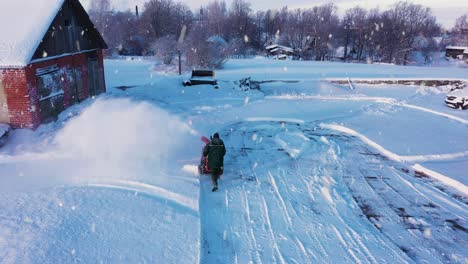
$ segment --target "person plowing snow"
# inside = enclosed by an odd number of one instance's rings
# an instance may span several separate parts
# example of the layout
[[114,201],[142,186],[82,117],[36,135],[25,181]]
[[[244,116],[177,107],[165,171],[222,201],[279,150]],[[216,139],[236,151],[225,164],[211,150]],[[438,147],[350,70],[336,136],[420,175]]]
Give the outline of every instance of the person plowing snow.
[[218,190],[218,181],[219,177],[223,174],[223,169],[224,157],[226,153],[226,148],[225,150],[224,142],[219,138],[219,134],[215,133],[209,143],[207,143],[203,150],[203,156],[207,158],[209,171],[211,171],[211,175],[213,186],[212,192]]

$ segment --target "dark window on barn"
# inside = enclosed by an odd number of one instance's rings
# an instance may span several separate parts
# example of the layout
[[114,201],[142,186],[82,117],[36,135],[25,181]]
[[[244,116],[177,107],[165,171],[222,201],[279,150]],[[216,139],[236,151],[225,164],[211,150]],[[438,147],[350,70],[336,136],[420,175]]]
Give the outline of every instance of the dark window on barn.
[[82,77],[82,69],[78,67],[76,68],[71,68],[67,70],[67,74],[70,92],[71,98],[71,104],[77,103],[86,98],[86,95],[84,89],[84,85]]
[[56,117],[63,109],[63,95],[64,93],[62,85],[63,80],[62,79],[61,72],[58,68],[56,64],[45,68],[41,68],[36,70],[37,85],[39,100],[40,109],[39,109],[42,122],[47,122],[56,118]]

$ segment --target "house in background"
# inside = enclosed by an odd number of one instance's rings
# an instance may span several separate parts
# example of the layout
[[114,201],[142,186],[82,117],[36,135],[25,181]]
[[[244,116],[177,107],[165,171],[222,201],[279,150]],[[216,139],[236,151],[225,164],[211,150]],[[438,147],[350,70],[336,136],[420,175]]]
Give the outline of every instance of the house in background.
[[446,58],[450,58],[463,60],[468,61],[468,47],[454,46],[447,46],[446,49]]
[[295,51],[292,48],[280,45],[274,44],[266,47],[265,48],[267,52],[268,56],[272,56],[276,58],[277,59],[283,60],[288,58],[288,56],[292,56],[295,55]]
[[105,92],[103,56],[102,50],[107,48],[106,43],[94,26],[85,10],[78,0],[10,0],[0,2],[0,123],[10,124],[14,128],[37,128],[40,124],[54,119],[64,109],[89,97]]

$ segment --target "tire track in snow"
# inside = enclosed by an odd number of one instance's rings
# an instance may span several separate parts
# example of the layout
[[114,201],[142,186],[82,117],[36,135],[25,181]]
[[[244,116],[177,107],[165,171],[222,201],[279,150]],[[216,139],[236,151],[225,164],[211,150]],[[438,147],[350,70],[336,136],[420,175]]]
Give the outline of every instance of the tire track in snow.
[[[253,229],[250,225],[252,222],[252,220],[250,216],[250,208],[247,196],[247,191],[246,193],[245,189],[243,185],[243,190],[241,198],[242,198],[242,203],[244,207],[248,227],[248,235],[250,246],[253,250],[248,252],[250,253],[251,259],[255,259],[257,263],[261,263],[261,259],[259,255],[259,251],[257,248],[257,242]],[[252,251],[254,252],[256,253],[252,253]]]
[[270,236],[271,241],[273,244],[274,252],[277,254],[275,254],[281,264],[286,264],[286,263],[282,254],[280,250],[274,233],[273,230],[270,218],[270,214],[268,208],[265,198],[266,197],[262,197],[264,215]]
[[[432,259],[438,260],[431,252],[431,247],[417,239],[407,229],[396,212],[388,206],[386,199],[378,196],[378,191],[371,187],[366,180],[368,173],[383,173],[383,177],[392,177],[392,172],[404,165],[378,155],[374,156],[358,138],[323,128],[314,130],[312,124],[262,120],[230,125],[233,131],[222,136],[227,146],[238,145],[237,149],[230,147],[226,167],[239,168],[239,171],[223,178],[221,187],[230,190],[213,196],[208,185],[200,187],[212,198],[200,202],[201,217],[207,218],[203,225],[215,223],[204,235],[210,238],[210,246],[217,243],[225,246],[223,236],[230,240],[225,249],[210,252],[223,256],[211,256],[202,263],[211,263],[231,261],[241,263],[288,263],[313,261],[318,263],[357,262],[355,258],[364,263],[388,263],[393,260],[402,263],[419,262]],[[310,138],[309,144],[314,146],[304,152],[297,159],[293,159],[277,146],[274,140],[275,135],[286,130],[293,133],[302,133]],[[367,218],[365,204],[375,211],[374,216]],[[434,195],[426,191],[425,182],[421,182],[421,187],[429,198]],[[322,193],[322,188],[328,189],[327,196]],[[252,138],[263,138],[261,144]],[[342,241],[342,246],[336,247],[336,241]],[[210,213],[217,203],[221,206]],[[419,196],[414,190],[404,190],[413,193]],[[419,246],[423,247],[418,251],[412,251]],[[435,242],[437,234],[433,234]]]
[[274,178],[270,171],[268,171],[269,179],[272,186],[275,192],[277,198],[280,202],[282,206],[282,210],[284,215],[284,217],[288,225],[290,226],[292,225],[292,221],[285,203],[283,198],[278,189],[278,187]]
[[354,253],[353,251],[345,241],[338,230],[337,230],[335,226],[332,226],[333,230],[335,233],[339,240],[339,241],[345,249],[346,251],[351,257],[355,263],[363,264],[362,263],[357,257]]
[[[347,134],[358,138],[376,150],[381,153],[386,157],[394,161],[401,162],[411,162],[415,160],[419,161],[423,160],[426,161],[430,160],[437,161],[439,157],[442,160],[449,160],[449,157],[456,159],[468,155],[468,151],[460,153],[449,154],[445,155],[437,155],[417,156],[419,158],[415,158],[416,156],[401,156],[389,151],[373,141],[361,134],[349,128],[342,126],[334,124],[320,124],[321,128],[334,130],[338,132]],[[438,176],[431,174],[428,175],[431,176],[439,180],[445,184],[459,191],[465,195],[468,195],[468,187],[461,183],[455,180],[443,175]],[[420,167],[416,166],[416,169],[419,168],[422,170],[426,169],[419,165]]]
[[[418,191],[413,185],[409,185],[408,179],[402,179],[403,171],[397,170],[398,166],[380,156],[376,155],[374,159],[356,172],[349,172],[357,175],[362,174],[362,178],[353,177],[351,181],[347,180],[348,184],[354,193],[360,193],[354,198],[359,203],[363,211],[374,224],[380,230],[410,256],[414,259],[443,262],[452,260],[447,257],[440,258],[440,256],[455,256],[463,251],[456,243],[451,246],[453,239],[468,238],[463,232],[456,232],[446,228],[445,218],[450,218],[451,213],[443,208],[452,202],[460,203],[456,200],[452,201],[447,200],[445,206],[435,207],[432,202],[437,196],[421,193],[432,189],[440,191],[429,183],[411,177],[411,182],[417,183]],[[378,163],[391,163],[383,169]],[[353,157],[350,161],[358,164],[357,157]],[[438,237],[431,238],[431,231]],[[356,149],[356,142],[350,148]],[[466,206],[463,215],[467,215]],[[401,226],[394,225],[401,222]],[[405,178],[410,177],[405,174]]]

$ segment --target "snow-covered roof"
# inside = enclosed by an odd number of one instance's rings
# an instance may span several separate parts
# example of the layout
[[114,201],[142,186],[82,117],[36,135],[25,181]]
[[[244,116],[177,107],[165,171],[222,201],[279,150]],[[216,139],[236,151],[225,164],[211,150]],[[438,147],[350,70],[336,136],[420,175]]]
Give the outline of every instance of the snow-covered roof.
[[268,50],[269,49],[273,49],[279,46],[276,44],[272,44],[274,45],[270,45],[264,48]]
[[268,52],[275,52],[280,50],[288,52],[293,52],[295,51],[291,48],[279,45],[272,45],[265,48],[266,49],[270,51]]
[[458,46],[447,46],[446,49],[453,49],[462,50],[466,50],[464,51],[468,50],[468,47]]
[[293,49],[289,47],[279,45],[275,44],[271,45],[264,48],[271,51],[269,52],[274,52],[279,50],[283,50],[289,52],[294,52],[294,49]]
[[26,66],[30,61],[35,52],[47,31],[63,4],[65,0],[9,0],[5,1],[0,1],[0,67],[13,66]]

